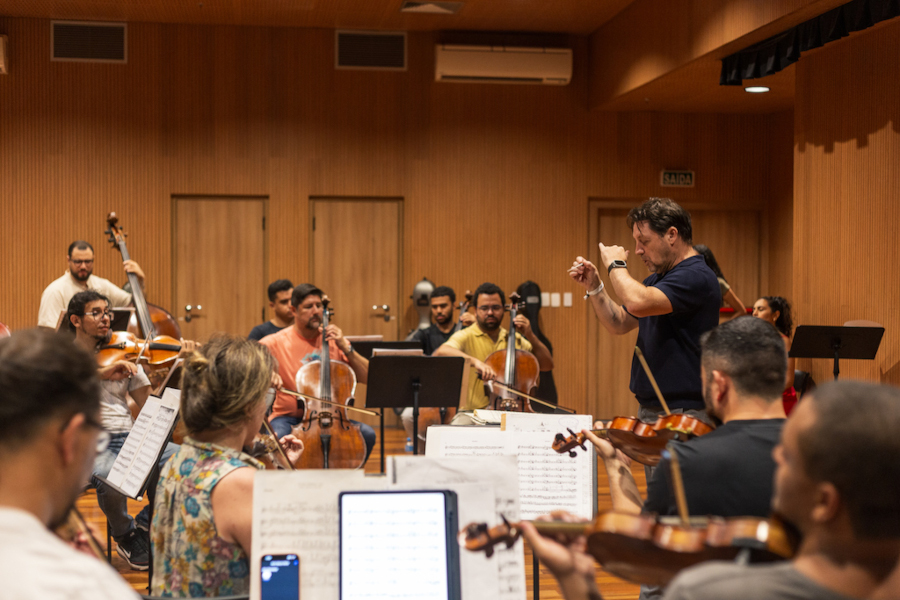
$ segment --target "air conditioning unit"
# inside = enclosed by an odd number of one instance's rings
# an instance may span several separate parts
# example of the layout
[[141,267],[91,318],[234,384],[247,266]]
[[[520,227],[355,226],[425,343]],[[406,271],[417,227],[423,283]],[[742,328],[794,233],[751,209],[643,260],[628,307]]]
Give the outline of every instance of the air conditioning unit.
[[570,82],[572,71],[572,50],[565,48],[554,48],[483,46],[437,44],[436,48],[435,71],[435,80],[447,82],[499,83],[566,85]]

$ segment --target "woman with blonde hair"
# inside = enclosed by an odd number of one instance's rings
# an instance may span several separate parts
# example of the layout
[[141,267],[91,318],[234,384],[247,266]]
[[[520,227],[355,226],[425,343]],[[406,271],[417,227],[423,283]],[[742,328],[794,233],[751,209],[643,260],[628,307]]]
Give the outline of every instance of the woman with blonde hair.
[[[183,597],[213,597],[248,593],[250,577],[249,561],[252,517],[252,494],[254,473],[264,465],[244,452],[259,431],[266,412],[266,394],[273,381],[275,362],[264,346],[248,339],[224,336],[215,338],[185,359],[181,389],[181,415],[187,434],[179,450],[164,467],[159,484],[158,501],[151,529],[153,568],[151,592],[154,596]],[[280,440],[291,460],[295,461],[302,451],[302,443],[290,434]]]

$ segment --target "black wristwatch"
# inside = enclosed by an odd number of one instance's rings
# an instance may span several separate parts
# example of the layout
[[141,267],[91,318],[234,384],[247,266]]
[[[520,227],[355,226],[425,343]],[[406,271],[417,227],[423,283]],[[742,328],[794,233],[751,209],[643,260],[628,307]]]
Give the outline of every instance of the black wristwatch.
[[613,260],[610,264],[608,268],[608,273],[609,275],[614,268],[627,268],[627,263],[622,260]]

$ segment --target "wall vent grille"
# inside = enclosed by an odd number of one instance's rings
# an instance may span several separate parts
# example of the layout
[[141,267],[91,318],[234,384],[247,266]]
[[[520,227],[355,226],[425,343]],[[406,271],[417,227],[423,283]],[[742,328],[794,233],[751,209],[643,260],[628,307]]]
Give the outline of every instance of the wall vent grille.
[[406,56],[406,34],[402,32],[378,32],[336,31],[336,59],[335,68],[341,69],[397,70],[405,71],[407,67]]
[[122,23],[51,21],[51,61],[62,61],[127,63],[127,25]]

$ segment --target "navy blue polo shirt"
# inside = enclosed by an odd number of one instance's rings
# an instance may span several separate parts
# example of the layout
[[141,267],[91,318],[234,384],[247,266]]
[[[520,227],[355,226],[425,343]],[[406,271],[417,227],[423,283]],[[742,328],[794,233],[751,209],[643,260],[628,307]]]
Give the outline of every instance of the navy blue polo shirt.
[[[643,281],[644,286],[657,288],[665,294],[673,307],[670,314],[638,318],[639,326],[637,345],[642,351],[666,401],[670,408],[700,409],[704,407],[700,375],[700,336],[718,325],[721,296],[718,279],[700,254],[683,260],[664,275],[652,274]],[[657,397],[638,359],[634,355],[632,363],[630,389],[643,407],[660,408]]]

